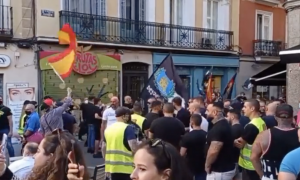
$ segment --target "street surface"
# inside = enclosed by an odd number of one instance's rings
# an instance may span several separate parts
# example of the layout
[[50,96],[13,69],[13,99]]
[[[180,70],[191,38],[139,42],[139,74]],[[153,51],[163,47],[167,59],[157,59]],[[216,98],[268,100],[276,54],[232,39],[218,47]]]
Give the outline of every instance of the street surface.
[[[88,148],[84,147],[84,141],[79,142],[80,145],[84,154],[85,161],[88,167],[90,175],[92,176],[94,171],[94,167],[97,165],[100,165],[104,163],[104,160],[101,158],[93,158],[93,154],[87,153],[87,149]],[[15,156],[21,156],[21,144],[15,144],[13,145],[15,152]]]

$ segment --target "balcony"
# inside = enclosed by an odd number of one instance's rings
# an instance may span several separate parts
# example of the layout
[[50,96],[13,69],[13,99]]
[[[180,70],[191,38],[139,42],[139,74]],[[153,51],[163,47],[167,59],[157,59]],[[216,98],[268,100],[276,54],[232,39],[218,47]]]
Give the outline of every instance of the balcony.
[[8,6],[6,6],[0,5],[0,37],[3,38],[12,38],[13,36],[13,20],[13,11],[12,7]]
[[283,47],[283,43],[280,41],[262,40],[254,40],[253,44],[254,46],[254,56],[263,57],[274,57],[279,56],[279,52],[281,51]]
[[225,51],[231,51],[233,44],[233,32],[190,27],[167,24],[132,20],[96,15],[65,11],[60,11],[60,26],[66,23],[70,24],[77,35],[78,40],[86,41],[111,43],[118,44],[124,44],[134,46],[150,46],[160,48],[166,47],[169,48],[192,49],[199,49]]

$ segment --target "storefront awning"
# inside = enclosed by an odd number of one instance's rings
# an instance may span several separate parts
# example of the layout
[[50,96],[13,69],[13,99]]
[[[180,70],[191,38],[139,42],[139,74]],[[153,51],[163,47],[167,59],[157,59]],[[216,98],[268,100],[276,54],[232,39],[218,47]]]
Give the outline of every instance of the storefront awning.
[[296,46],[282,51],[281,50],[279,54],[280,56],[280,61],[282,64],[295,63],[300,63],[300,45],[298,45]]
[[251,78],[251,83],[255,85],[268,86],[285,86],[286,84],[286,65],[279,62],[275,64],[255,75]]

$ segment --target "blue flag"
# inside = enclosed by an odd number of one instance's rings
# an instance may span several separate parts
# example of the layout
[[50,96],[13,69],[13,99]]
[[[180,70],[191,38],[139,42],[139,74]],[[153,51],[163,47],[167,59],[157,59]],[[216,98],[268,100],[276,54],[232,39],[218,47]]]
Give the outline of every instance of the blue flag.
[[171,102],[174,97],[180,97],[184,100],[183,101],[182,105],[184,106],[188,99],[188,95],[187,90],[184,85],[180,77],[177,73],[174,65],[173,62],[171,54],[169,54],[162,62],[154,73],[152,74],[147,83],[141,92],[140,96],[143,100],[147,101],[146,100],[152,97],[158,98],[159,97],[169,102]]

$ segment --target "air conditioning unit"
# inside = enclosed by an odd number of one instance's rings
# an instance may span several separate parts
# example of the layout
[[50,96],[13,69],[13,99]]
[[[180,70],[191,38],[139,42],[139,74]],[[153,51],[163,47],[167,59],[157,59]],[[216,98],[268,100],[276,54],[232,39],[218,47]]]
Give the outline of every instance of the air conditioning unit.
[[209,38],[202,38],[201,42],[202,46],[202,48],[209,49],[211,48],[212,44],[212,40]]

